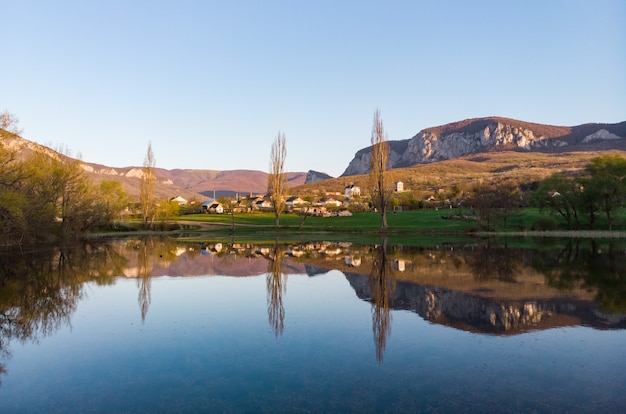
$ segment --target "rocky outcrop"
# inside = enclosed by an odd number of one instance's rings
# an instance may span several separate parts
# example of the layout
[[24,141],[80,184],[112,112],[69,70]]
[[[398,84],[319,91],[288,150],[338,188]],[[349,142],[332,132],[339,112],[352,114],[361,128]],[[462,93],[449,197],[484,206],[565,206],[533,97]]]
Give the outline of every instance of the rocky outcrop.
[[[575,150],[577,148],[589,150],[589,145],[611,142],[624,144],[626,140],[626,122],[615,124],[588,124],[572,127],[562,127],[529,123],[505,118],[491,117],[487,118],[472,119],[423,130],[409,140],[389,141],[391,148],[388,167],[397,168],[451,159],[488,150],[492,150],[561,151],[565,149]],[[357,152],[345,171],[344,176],[368,173],[370,168],[371,150],[370,146]]]
[[304,184],[308,184],[317,182],[332,178],[334,178],[333,177],[325,173],[312,170],[309,170],[306,175],[306,176]]
[[[584,325],[604,329],[623,329],[626,323],[626,315],[605,313],[596,303],[590,301],[557,299],[499,300],[434,286],[402,282],[398,282],[390,300],[392,309],[412,311],[429,321],[463,330],[495,334],[515,334],[537,329],[546,329],[558,326],[571,326]],[[364,275],[344,273],[358,297],[367,301],[372,301],[372,295],[368,277]]]
[[[341,176],[359,175],[368,173],[371,165],[371,147],[367,147],[357,152],[345,171]],[[411,140],[403,140],[399,141],[389,141],[390,147],[390,151],[388,159],[388,168],[396,168],[402,166],[403,161],[402,160],[403,154],[407,151],[409,142]]]

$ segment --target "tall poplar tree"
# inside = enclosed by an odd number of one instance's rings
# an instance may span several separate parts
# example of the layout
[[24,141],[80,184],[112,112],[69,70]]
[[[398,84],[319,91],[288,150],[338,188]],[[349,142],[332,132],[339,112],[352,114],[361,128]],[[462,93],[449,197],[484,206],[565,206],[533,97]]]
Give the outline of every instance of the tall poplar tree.
[[286,156],[286,139],[284,133],[279,131],[275,139],[271,149],[270,160],[270,172],[268,178],[268,193],[270,198],[270,202],[275,215],[275,226],[278,230],[280,214],[285,210],[285,197],[287,189],[287,177],[284,168]]
[[141,179],[140,190],[140,202],[143,224],[147,226],[153,227],[156,210],[154,203],[154,194],[156,181],[155,168],[155,158],[152,149],[151,142],[149,142],[147,152],[144,160]]
[[393,182],[387,169],[387,165],[390,152],[390,147],[386,137],[379,109],[377,108],[374,115],[371,137],[371,169],[369,173],[371,189],[371,200],[373,205],[381,215],[381,229],[384,230],[388,228],[387,219],[387,212],[390,206],[393,193]]

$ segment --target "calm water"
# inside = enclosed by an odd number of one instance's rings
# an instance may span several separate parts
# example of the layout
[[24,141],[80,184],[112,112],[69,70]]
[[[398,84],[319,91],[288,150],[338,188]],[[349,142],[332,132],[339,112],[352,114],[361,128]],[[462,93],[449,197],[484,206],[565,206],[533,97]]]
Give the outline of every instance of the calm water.
[[293,245],[187,244],[169,240],[122,240],[103,245],[28,253],[4,252],[0,277],[0,413],[78,412],[85,413],[151,412],[515,412],[623,412],[626,403],[626,246],[607,242],[572,241],[521,249],[484,242],[417,248],[402,247],[386,241],[375,247],[342,243],[310,243]]

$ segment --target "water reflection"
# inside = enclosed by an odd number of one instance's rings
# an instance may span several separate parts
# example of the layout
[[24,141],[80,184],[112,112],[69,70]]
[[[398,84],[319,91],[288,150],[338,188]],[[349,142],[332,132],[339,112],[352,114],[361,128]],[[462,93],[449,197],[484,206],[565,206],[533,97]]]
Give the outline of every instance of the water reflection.
[[153,264],[152,260],[155,255],[151,254],[153,249],[153,239],[146,239],[142,242],[138,243],[137,250],[137,263],[138,261],[137,271],[138,303],[141,310],[141,314],[142,322],[144,322],[151,302],[151,283]]
[[[78,246],[64,246],[52,249],[43,249],[35,251],[5,250],[0,255],[0,358],[9,358],[11,354],[8,344],[13,340],[24,342],[37,342],[41,338],[52,334],[62,326],[69,325],[78,302],[83,296],[84,282],[95,282],[99,284],[112,284],[125,266],[126,258],[110,244],[96,245],[86,244]],[[4,367],[0,363],[0,374],[4,372]]]
[[282,272],[285,248],[276,241],[268,255],[268,269],[266,277],[267,303],[268,321],[276,337],[283,334],[284,328],[285,311],[283,301],[283,296],[286,292],[287,284],[287,275]]
[[393,264],[388,256],[387,247],[388,240],[387,237],[383,237],[380,245],[374,248],[372,254],[372,269],[370,275],[369,282],[371,294],[372,312],[372,327],[376,353],[376,357],[379,362],[383,362],[383,356],[387,341],[387,339],[391,333],[391,329],[392,317],[390,312],[392,308],[395,288],[395,280],[392,274]]
[[562,246],[557,246],[540,252],[534,257],[533,266],[544,275],[549,284],[562,290],[572,290],[578,288],[596,291],[595,299],[600,305],[604,311],[611,313],[626,313],[626,245],[622,242],[611,241],[602,243],[596,240],[570,240]]
[[377,360],[381,363],[392,329],[392,311],[398,309],[408,310],[431,322],[467,331],[503,335],[512,335],[538,329],[584,325],[600,329],[625,329],[626,322],[626,242],[618,240],[572,240],[514,247],[513,241],[507,245],[472,240],[464,244],[443,244],[425,248],[398,245],[385,238],[376,246],[331,242],[301,243],[262,245],[247,243],[186,243],[166,238],[116,240],[107,243],[60,247],[29,252],[5,251],[0,255],[0,359],[10,358],[9,343],[13,340],[35,342],[69,323],[78,303],[83,296],[85,282],[112,284],[120,277],[135,278],[138,290],[137,298],[141,320],[145,321],[152,302],[151,292],[152,278],[166,275],[174,277],[215,275],[238,276],[265,275],[268,322],[275,336],[284,335],[286,314],[284,302],[287,286],[287,275],[314,275],[334,270],[342,272],[359,298],[371,304],[372,330]]
[[493,245],[488,241],[465,253],[464,257],[472,272],[475,278],[482,281],[493,280],[499,280],[507,282],[515,283],[516,279],[520,274],[521,270],[524,266],[524,260],[525,256],[524,252],[518,249],[510,249],[505,246]]

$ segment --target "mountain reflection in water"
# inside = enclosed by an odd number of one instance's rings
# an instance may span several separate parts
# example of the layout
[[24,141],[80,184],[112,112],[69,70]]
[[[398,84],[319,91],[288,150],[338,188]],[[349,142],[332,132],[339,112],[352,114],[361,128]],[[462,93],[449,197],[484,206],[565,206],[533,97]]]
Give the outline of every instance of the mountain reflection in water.
[[0,412],[466,412],[622,412],[626,402],[623,391],[626,317],[626,249],[623,241],[595,240],[547,241],[509,240],[507,245],[490,239],[419,247],[400,245],[391,237],[379,239],[376,245],[331,242],[273,243],[193,243],[167,238],[127,239],[33,251],[3,251],[0,261]]
[[5,251],[0,257],[0,356],[8,357],[10,340],[36,341],[68,323],[84,292],[84,283],[114,284],[119,276],[137,279],[139,312],[143,321],[148,316],[151,303],[151,279],[159,276],[182,277],[216,275],[240,277],[266,275],[268,321],[276,337],[284,334],[286,313],[284,305],[288,274],[313,276],[337,270],[343,273],[359,298],[372,304],[372,327],[377,359],[382,362],[387,339],[392,329],[391,309],[409,310],[429,321],[472,332],[509,335],[553,327],[586,325],[599,329],[624,329],[626,325],[626,247],[623,241],[569,240],[560,244],[536,245],[531,248],[518,248],[480,241],[468,244],[413,247],[394,245],[385,238],[377,246],[330,242],[260,245],[241,243],[184,243],[168,238],[145,238],[52,249],[43,249],[33,252]]

